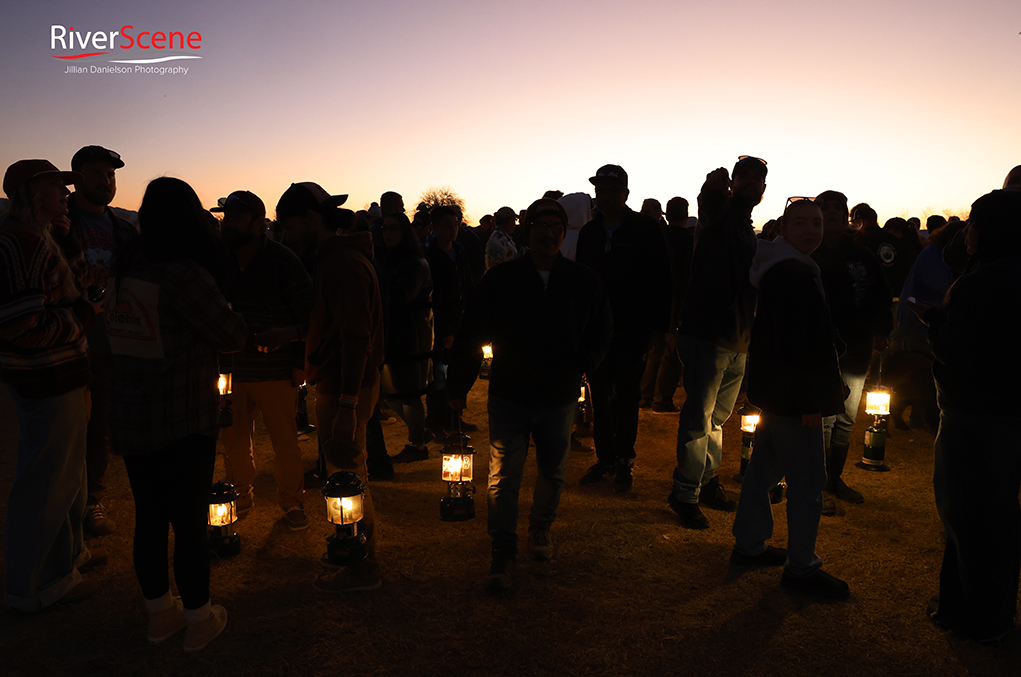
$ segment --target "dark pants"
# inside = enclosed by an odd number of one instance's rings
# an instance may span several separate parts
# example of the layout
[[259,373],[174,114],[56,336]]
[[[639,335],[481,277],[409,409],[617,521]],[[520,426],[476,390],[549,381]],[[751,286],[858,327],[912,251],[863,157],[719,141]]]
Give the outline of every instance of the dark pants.
[[176,583],[186,609],[199,609],[209,600],[209,554],[207,538],[208,503],[214,467],[216,439],[201,435],[191,435],[175,442],[163,449],[145,454],[124,456],[125,463],[135,503],[136,522],[133,547],[134,567],[144,597],[150,600],[159,598],[170,590],[167,556],[170,526],[174,531],[174,571]]
[[88,411],[88,425],[86,439],[87,503],[92,506],[100,501],[106,489],[106,476],[111,457],[108,435],[108,382],[111,357],[108,353],[90,352],[89,357],[92,379],[85,392]]
[[631,461],[636,455],[634,447],[637,436],[639,415],[640,383],[645,367],[645,348],[614,342],[611,346],[609,353],[599,367],[587,376],[591,388],[594,417],[593,437],[598,461],[608,465]]
[[1021,419],[1014,417],[981,416],[950,413],[943,411],[935,444],[934,488],[937,508],[945,529],[946,544],[940,576],[939,617],[941,622],[963,635],[975,639],[992,638],[1010,629],[1016,612],[1021,561],[1021,508],[1017,499],[1021,485],[1021,453],[1015,440]]
[[675,336],[671,333],[666,333],[661,347],[651,346],[649,352],[644,374],[641,383],[641,397],[655,406],[667,402],[672,403],[673,397],[680,382],[682,370],[682,365],[677,355]]

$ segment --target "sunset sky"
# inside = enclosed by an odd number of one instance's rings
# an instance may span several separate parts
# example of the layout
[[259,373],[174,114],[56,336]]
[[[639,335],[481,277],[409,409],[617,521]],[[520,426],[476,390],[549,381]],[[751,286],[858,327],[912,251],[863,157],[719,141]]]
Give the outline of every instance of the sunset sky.
[[[0,27],[0,166],[30,157],[46,157],[64,169],[79,146],[98,143],[121,153],[127,165],[118,172],[117,206],[136,210],[147,182],[158,175],[175,175],[191,183],[207,206],[235,189],[253,190],[272,208],[291,181],[315,180],[331,193],[350,193],[349,206],[360,209],[388,189],[400,192],[410,208],[429,186],[448,185],[465,199],[471,222],[505,204],[520,210],[547,189],[591,192],[587,180],[602,163],[621,164],[631,176],[631,206],[637,210],[644,198],[696,197],[706,173],[747,153],[769,161],[767,196],[754,214],[757,226],[781,212],[786,197],[837,189],[876,208],[881,218],[966,209],[978,196],[1000,186],[1007,171],[1021,162],[1021,6],[1017,0],[804,2],[739,0],[723,3],[635,0],[628,2],[489,2],[482,0],[227,2],[40,2],[33,4],[6,2]],[[50,50],[51,25],[108,33],[128,24],[134,31],[202,33],[200,50],[112,50],[134,59],[189,53],[203,58],[158,64],[188,67],[187,75],[66,74],[69,63],[107,65],[105,61],[55,59],[94,50]]]

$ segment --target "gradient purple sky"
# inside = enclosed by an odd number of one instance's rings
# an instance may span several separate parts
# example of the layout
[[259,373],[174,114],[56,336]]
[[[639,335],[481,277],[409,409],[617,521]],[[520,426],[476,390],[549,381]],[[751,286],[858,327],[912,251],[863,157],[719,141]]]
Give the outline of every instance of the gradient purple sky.
[[[389,189],[402,193],[409,208],[429,186],[448,185],[465,198],[471,222],[505,204],[521,209],[547,189],[591,192],[587,180],[602,163],[621,164],[631,176],[631,206],[637,210],[645,197],[695,199],[706,173],[747,153],[769,160],[767,197],[754,214],[757,226],[780,212],[786,197],[836,189],[875,206],[881,218],[966,209],[978,196],[1000,186],[1008,169],[1021,162],[1021,5],[1017,0],[933,1],[757,2],[593,1],[492,3],[479,0],[251,3],[182,1],[173,5],[120,2],[42,2],[5,7],[0,33],[0,166],[28,157],[45,157],[63,168],[81,145],[100,144],[120,152],[127,164],[118,174],[117,206],[136,209],[148,180],[165,174],[191,182],[207,207],[236,188],[253,190],[272,208],[291,181],[315,180],[331,193],[350,193],[349,207],[361,208]],[[110,32],[131,23],[136,30],[202,32],[201,60],[175,62],[190,68],[187,76],[70,74],[50,49],[50,24]]]

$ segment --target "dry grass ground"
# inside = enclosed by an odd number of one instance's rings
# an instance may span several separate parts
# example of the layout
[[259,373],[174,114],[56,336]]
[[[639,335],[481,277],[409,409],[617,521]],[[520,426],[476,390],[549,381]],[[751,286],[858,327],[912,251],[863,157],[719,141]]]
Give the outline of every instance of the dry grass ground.
[[[145,615],[131,565],[132,499],[121,461],[113,460],[107,505],[120,528],[101,542],[111,553],[109,564],[89,575],[103,578],[103,590],[87,602],[30,615],[0,612],[0,673],[7,675],[777,675],[913,675],[1021,675],[1021,641],[1016,634],[1003,646],[991,649],[958,640],[936,629],[926,618],[926,604],[936,590],[943,542],[931,489],[932,437],[924,432],[896,433],[888,445],[889,474],[865,473],[849,463],[845,478],[868,497],[864,506],[847,506],[846,516],[822,519],[818,548],[828,571],[850,582],[852,599],[841,603],[818,603],[790,596],[778,587],[779,570],[738,571],[728,566],[733,515],[707,511],[713,528],[699,533],[682,529],[665,502],[673,466],[677,416],[642,412],[634,491],[618,496],[609,485],[581,489],[577,481],[594,458],[591,453],[573,453],[555,535],[559,555],[547,565],[522,561],[513,591],[495,596],[481,589],[490,559],[485,527],[486,381],[473,389],[466,418],[481,425],[473,440],[480,452],[478,519],[457,525],[438,521],[438,501],[443,492],[436,444],[428,461],[397,467],[397,480],[372,484],[378,515],[384,586],[378,591],[344,598],[321,594],[312,585],[330,528],[317,490],[308,492],[309,530],[292,533],[281,523],[270,468],[271,450],[261,426],[256,453],[260,468],[254,512],[240,524],[244,550],[238,558],[212,563],[213,600],[226,606],[231,616],[226,632],[199,655],[184,655],[179,636],[157,647],[145,640]],[[14,473],[17,426],[7,394],[0,388],[0,505],[4,506]],[[726,425],[723,483],[735,493],[740,435],[733,420]],[[394,454],[402,447],[402,424],[383,424],[389,450]],[[777,544],[785,543],[784,503],[774,507]],[[521,528],[523,534],[534,470],[533,462],[526,473]],[[308,468],[315,454],[315,438],[302,444]],[[859,453],[864,425],[859,423],[851,455]]]

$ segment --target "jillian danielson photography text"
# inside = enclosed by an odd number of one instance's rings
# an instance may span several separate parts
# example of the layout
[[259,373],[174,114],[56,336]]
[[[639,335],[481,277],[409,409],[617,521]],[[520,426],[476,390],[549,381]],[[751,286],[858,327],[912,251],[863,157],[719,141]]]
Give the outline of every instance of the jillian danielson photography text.
[[64,74],[116,74],[120,75],[135,74],[168,75],[187,75],[190,68],[181,66],[147,66],[139,65],[129,66],[107,65],[102,66],[96,65],[85,66],[73,65],[68,65]]

